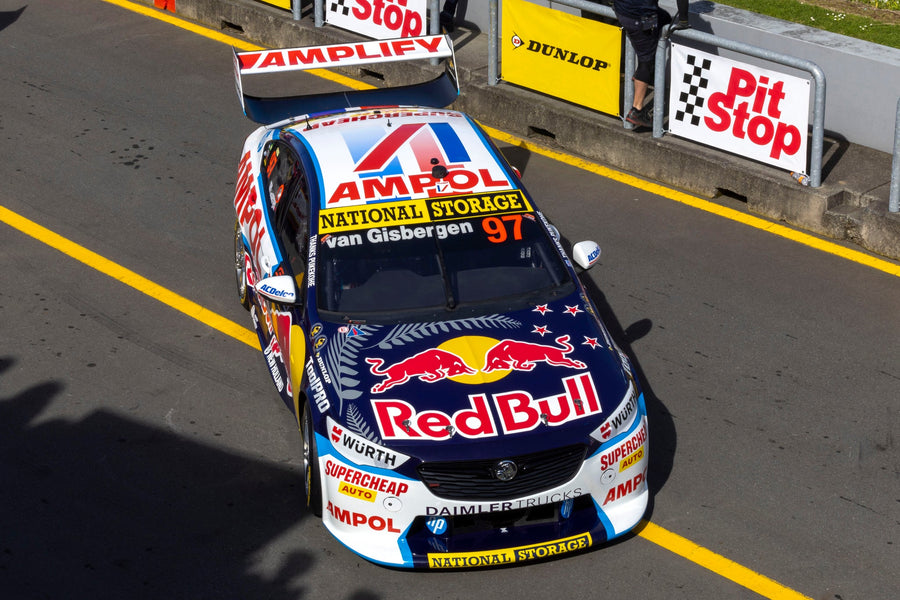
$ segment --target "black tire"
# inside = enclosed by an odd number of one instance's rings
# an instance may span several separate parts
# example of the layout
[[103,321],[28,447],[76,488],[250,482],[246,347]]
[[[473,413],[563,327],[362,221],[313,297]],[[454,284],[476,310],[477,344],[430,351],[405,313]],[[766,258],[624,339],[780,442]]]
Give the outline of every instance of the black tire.
[[319,475],[317,447],[313,430],[310,408],[308,402],[304,402],[300,425],[302,448],[302,466],[306,506],[308,511],[318,517],[322,517],[322,499],[321,480]]
[[245,268],[246,270],[245,251],[240,226],[238,221],[235,222],[234,243],[234,262],[236,278],[236,283],[240,302],[243,307],[248,310],[250,309],[250,301]]

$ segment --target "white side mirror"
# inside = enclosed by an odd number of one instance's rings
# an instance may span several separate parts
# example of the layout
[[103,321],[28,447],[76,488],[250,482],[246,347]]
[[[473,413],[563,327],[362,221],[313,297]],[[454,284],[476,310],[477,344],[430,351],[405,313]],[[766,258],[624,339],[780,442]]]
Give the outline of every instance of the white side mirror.
[[592,241],[583,241],[575,244],[572,249],[573,259],[576,264],[583,269],[587,270],[598,261],[601,253],[601,249],[597,243]]
[[291,304],[297,301],[297,288],[293,278],[288,275],[281,275],[272,277],[264,278],[255,285],[255,290],[261,295],[271,300],[286,304]]

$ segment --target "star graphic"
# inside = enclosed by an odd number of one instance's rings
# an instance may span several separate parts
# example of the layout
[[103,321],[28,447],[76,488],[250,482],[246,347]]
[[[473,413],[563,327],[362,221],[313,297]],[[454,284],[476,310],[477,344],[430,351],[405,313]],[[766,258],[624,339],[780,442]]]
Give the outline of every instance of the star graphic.
[[548,326],[541,326],[535,325],[533,330],[532,333],[537,333],[541,335],[542,338],[545,334],[552,333],[547,327]]
[[547,304],[542,304],[544,305],[537,305],[535,309],[534,308],[532,312],[540,312],[542,315],[548,312],[554,312],[549,308]]
[[586,336],[584,336],[585,341],[581,343],[583,344],[581,345],[588,345],[592,347],[592,349],[594,349],[600,345],[597,339],[598,338],[593,338]]
[[585,312],[580,309],[578,305],[573,306],[566,306],[566,310],[563,312],[570,314],[574,317],[575,316],[579,313],[583,312]]

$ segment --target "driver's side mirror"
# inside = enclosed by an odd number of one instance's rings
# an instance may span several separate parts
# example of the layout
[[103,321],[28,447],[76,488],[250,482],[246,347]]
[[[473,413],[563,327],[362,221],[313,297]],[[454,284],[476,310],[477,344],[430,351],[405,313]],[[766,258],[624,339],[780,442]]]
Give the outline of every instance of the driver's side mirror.
[[293,277],[285,275],[264,278],[255,284],[255,290],[264,297],[270,300],[284,304],[292,304],[296,302],[298,295],[297,287]]
[[599,260],[601,250],[598,244],[592,241],[584,241],[574,244],[572,251],[572,257],[575,263],[584,270],[588,269]]

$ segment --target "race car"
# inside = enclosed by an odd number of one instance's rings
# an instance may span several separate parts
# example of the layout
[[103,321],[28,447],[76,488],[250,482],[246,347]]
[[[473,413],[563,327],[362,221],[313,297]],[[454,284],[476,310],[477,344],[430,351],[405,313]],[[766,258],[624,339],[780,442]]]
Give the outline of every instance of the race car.
[[[601,251],[595,242],[575,243],[568,258],[557,231],[543,215],[513,169],[475,120],[447,107],[459,94],[450,39],[442,35],[405,39],[235,53],[236,84],[245,114],[262,125],[247,137],[239,163],[235,197],[234,257],[239,300],[248,308],[274,386],[295,417],[302,439],[306,506],[342,544],[373,563],[408,568],[465,568],[519,563],[587,549],[627,533],[641,520],[647,505],[648,426],[644,398],[627,356],[615,344],[575,271],[595,264]],[[387,61],[443,58],[445,71],[431,81],[400,87],[274,98],[250,95],[243,89],[246,75]]]

